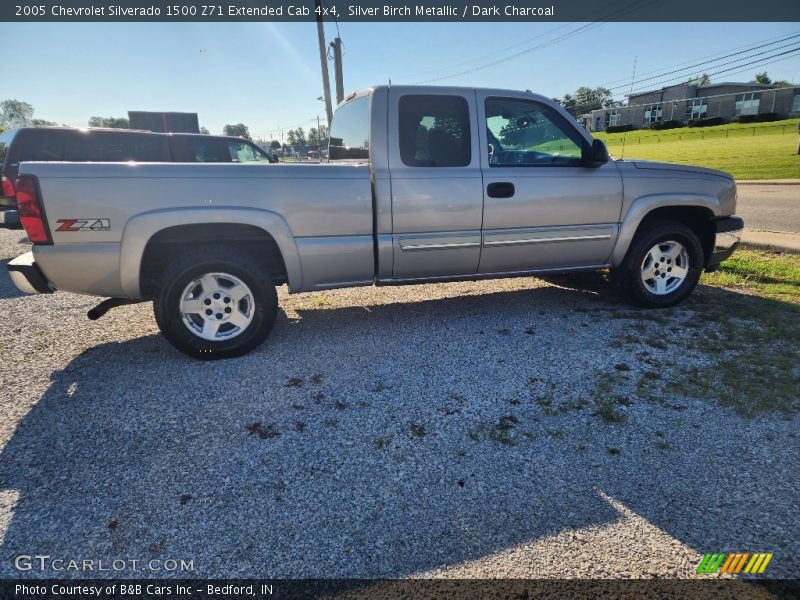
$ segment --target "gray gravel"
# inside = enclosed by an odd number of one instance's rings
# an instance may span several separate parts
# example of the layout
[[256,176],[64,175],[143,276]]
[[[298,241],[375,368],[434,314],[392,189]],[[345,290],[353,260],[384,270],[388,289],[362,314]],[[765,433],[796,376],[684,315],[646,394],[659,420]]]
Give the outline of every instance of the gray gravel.
[[[149,303],[118,308],[96,323],[84,318],[94,299],[60,292],[50,296],[21,296],[0,271],[0,386],[0,577],[17,576],[11,560],[18,554],[44,554],[67,559],[193,559],[195,577],[690,577],[705,551],[774,551],[770,575],[800,578],[799,417],[768,414],[747,420],[713,402],[668,395],[659,402],[645,401],[628,389],[623,423],[604,423],[591,403],[605,374],[626,363],[635,375],[647,360],[658,365],[660,352],[680,352],[680,343],[663,350],[611,344],[632,327],[654,334],[684,335],[679,326],[608,318],[622,308],[610,295],[557,287],[532,278],[408,287],[355,289],[280,297],[282,313],[270,340],[256,352],[240,359],[210,363],[192,361],[171,348],[157,332]],[[22,232],[0,230],[0,259],[26,251]],[[691,316],[689,308],[673,312],[675,324]],[[149,571],[144,577],[175,574]]]

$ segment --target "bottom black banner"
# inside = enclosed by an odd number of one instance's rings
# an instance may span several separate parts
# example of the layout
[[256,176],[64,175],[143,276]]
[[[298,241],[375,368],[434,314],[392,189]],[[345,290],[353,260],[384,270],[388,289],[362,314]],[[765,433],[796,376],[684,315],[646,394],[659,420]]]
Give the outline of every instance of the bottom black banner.
[[55,580],[0,580],[0,598],[24,600],[81,600],[89,598],[135,600],[139,599],[228,600],[247,598],[359,600],[414,600],[418,599],[501,600],[529,600],[535,598],[553,598],[588,599],[601,598],[638,599],[661,598],[722,599],[800,599],[800,580],[714,579],[705,580],[506,580],[502,579],[464,580],[429,579],[381,580],[356,579],[352,580],[111,580],[107,579],[91,580],[77,579]]

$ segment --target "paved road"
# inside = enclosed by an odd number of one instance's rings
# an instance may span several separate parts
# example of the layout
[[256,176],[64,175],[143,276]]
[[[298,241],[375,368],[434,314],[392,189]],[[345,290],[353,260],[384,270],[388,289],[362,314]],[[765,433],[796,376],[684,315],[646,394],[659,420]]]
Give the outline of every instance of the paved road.
[[743,217],[748,229],[800,233],[800,184],[792,185],[748,185],[738,186],[738,200],[737,213]]

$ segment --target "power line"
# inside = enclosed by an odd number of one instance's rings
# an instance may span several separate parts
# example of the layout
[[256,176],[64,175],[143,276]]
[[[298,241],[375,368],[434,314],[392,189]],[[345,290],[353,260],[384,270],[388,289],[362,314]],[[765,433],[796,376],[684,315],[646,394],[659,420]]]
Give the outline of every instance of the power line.
[[508,61],[523,55],[555,44],[600,26],[606,21],[610,19],[635,10],[639,10],[645,6],[657,0],[647,0],[644,2],[634,2],[616,11],[613,11],[605,15],[604,18],[581,26],[554,39],[494,61],[472,68],[448,75],[441,76],[416,83],[426,84],[453,78],[486,69]]
[[[716,57],[720,60],[729,56],[729,53],[747,48],[753,49],[762,44],[766,44],[770,42],[778,43],[787,39],[784,33],[780,35],[752,42],[742,45],[726,49],[716,53],[708,55],[708,58]],[[686,65],[693,61],[689,60],[684,62],[668,65],[639,74],[642,75],[649,75],[663,71],[663,70]],[[613,85],[619,83],[625,83],[627,86],[630,82],[626,76],[603,84],[597,87],[604,87],[609,88]]]
[[[741,51],[729,54],[712,60],[708,60],[697,63],[650,77],[636,80],[634,84],[660,79],[676,73],[690,70],[698,67],[711,64],[730,57],[748,53],[758,49],[791,39],[800,37],[800,34],[796,34],[778,41],[772,42]],[[796,41],[785,45],[769,49],[762,52],[738,59],[715,65],[711,68],[716,68],[758,56],[791,46],[797,43]],[[625,84],[607,88],[613,91],[625,87],[630,84]]]
[[[778,61],[767,62],[775,58],[783,56],[790,59],[791,55],[800,52],[800,45],[789,50],[755,60],[747,63],[739,64],[729,68],[706,74],[710,77],[720,75],[725,73],[732,74],[731,72],[739,73],[748,70],[742,67],[755,66],[764,66]],[[673,78],[657,84],[662,87],[679,78]],[[633,89],[632,92],[640,91],[653,86],[646,86]],[[746,57],[732,62],[739,62],[753,57]],[[618,94],[614,97],[624,97],[624,94]]]
[[[472,64],[506,52],[509,50],[525,45],[535,40],[540,39],[574,24],[567,22],[555,28],[492,52],[467,60],[437,68],[410,74],[405,77],[409,78],[426,75],[443,71],[446,71],[466,65]],[[603,7],[602,9],[589,14],[582,21],[594,22],[594,16],[601,15],[607,7]],[[610,6],[621,3],[627,0],[615,0]]]

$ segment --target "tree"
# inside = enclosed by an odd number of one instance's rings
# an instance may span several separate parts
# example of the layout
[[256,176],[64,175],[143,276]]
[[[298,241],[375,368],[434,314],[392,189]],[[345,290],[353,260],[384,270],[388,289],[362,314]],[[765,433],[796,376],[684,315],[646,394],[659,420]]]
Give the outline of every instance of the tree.
[[793,87],[797,85],[796,83],[791,82],[787,80],[777,80],[773,82],[772,83],[773,87],[776,88],[780,88]]
[[128,119],[123,117],[108,117],[94,116],[89,119],[88,124],[91,127],[118,128],[130,128],[130,124]]
[[766,84],[771,84],[772,82],[766,71],[765,72],[757,73],[752,81],[753,83]]
[[34,119],[31,121],[31,125],[36,126],[58,126],[57,122],[50,121],[42,119]]
[[614,100],[612,93],[609,89],[603,87],[591,88],[582,86],[577,89],[573,95],[565,94],[563,98],[553,98],[558,103],[574,116],[578,116],[603,108],[610,108],[619,105],[619,102]]
[[200,133],[202,134],[209,135],[210,132],[209,131],[206,127],[200,127]]
[[287,133],[287,141],[290,146],[299,147],[304,147],[308,145],[308,143],[304,129],[301,127],[294,130],[289,130]]
[[0,126],[7,129],[10,128],[27,126],[32,124],[34,110],[33,106],[28,103],[14,99],[9,99],[0,103]]
[[712,81],[709,75],[705,73],[701,74],[703,75],[697,77],[691,78],[687,81],[688,84],[695,85],[707,85]]
[[224,126],[223,131],[223,135],[230,136],[241,137],[251,141],[251,138],[248,127],[241,123],[239,123],[234,125],[228,124]]
[[320,125],[319,130],[316,128],[311,128],[308,134],[308,144],[314,148],[317,148],[326,144],[328,139],[329,134],[328,127],[324,125]]
[[268,145],[275,151],[280,150],[281,148],[281,144],[278,140],[274,140]]

